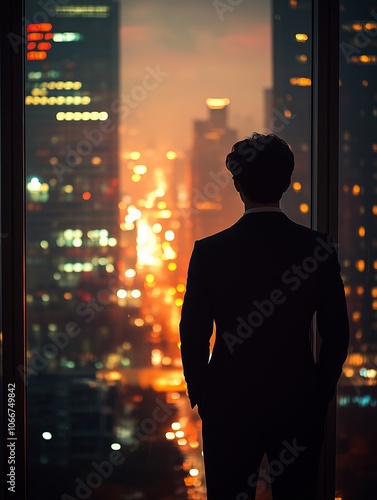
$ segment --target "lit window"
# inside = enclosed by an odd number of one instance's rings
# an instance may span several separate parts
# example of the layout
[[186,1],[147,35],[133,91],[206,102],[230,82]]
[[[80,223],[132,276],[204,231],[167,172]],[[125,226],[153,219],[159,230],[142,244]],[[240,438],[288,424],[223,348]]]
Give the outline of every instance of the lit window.
[[355,266],[358,271],[363,272],[365,269],[365,261],[362,259],[356,261]]
[[94,165],[100,165],[102,163],[102,159],[100,157],[96,156],[91,159],[91,163]]
[[291,86],[311,86],[311,80],[310,78],[302,77],[293,77],[289,79]]
[[354,311],[352,314],[352,320],[356,322],[356,321],[360,320],[361,315],[359,311]]
[[363,54],[361,55],[354,55],[350,57],[350,61],[353,63],[359,64],[373,64],[377,63],[377,56],[375,55],[367,55]]
[[300,43],[305,43],[308,39],[308,35],[303,33],[299,33],[295,35],[295,37],[296,41]]

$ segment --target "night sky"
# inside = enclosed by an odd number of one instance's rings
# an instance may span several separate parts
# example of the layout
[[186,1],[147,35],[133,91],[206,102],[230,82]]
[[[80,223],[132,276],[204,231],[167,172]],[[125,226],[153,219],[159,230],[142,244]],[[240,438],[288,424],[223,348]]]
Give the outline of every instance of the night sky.
[[156,88],[147,91],[145,98],[137,102],[131,99],[133,107],[121,121],[121,138],[122,148],[161,148],[188,151],[192,145],[193,120],[208,118],[205,102],[206,97],[228,97],[231,102],[229,108],[229,125],[237,130],[241,137],[264,128],[264,89],[270,87],[272,78],[271,55],[271,29],[270,2],[265,0],[241,1],[237,7],[231,7],[228,2],[217,2],[210,0],[121,0],[122,9],[121,32],[121,87],[123,95],[132,94],[134,88],[141,85],[149,67],[169,74],[162,77]]

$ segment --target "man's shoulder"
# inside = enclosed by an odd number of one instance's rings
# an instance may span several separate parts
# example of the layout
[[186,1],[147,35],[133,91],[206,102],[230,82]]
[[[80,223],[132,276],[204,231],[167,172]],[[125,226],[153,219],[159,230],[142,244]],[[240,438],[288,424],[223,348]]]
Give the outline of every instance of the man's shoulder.
[[229,243],[235,243],[238,238],[247,231],[254,235],[253,230],[258,231],[258,227],[262,229],[262,233],[266,236],[270,231],[277,236],[283,236],[290,240],[312,243],[322,240],[329,243],[332,241],[328,233],[320,231],[314,229],[296,222],[288,217],[283,212],[272,226],[259,224],[260,220],[254,225],[252,220],[248,220],[242,217],[231,226],[211,235],[198,239],[195,243],[198,248],[203,249],[209,249],[214,247],[218,248]]
[[196,245],[202,248],[206,247],[210,247],[213,245],[217,245],[234,238],[236,233],[241,230],[240,229],[236,222],[235,224],[226,228],[216,233],[207,236],[200,239],[196,240]]

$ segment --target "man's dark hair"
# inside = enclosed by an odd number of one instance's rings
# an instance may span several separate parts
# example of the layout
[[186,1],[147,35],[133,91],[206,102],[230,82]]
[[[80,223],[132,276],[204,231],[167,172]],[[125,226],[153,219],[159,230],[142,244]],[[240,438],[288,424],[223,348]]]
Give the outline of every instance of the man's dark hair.
[[226,158],[226,166],[233,176],[239,182],[242,192],[251,200],[260,203],[265,203],[274,202],[280,200],[284,192],[289,187],[294,166],[294,156],[288,144],[283,140],[274,134],[265,135],[254,132],[251,136],[237,142],[233,146],[231,151]]

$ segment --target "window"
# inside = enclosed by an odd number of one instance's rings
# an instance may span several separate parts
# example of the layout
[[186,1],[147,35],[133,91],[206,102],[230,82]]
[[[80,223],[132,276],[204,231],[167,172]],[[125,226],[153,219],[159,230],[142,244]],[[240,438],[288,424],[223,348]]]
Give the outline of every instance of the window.
[[[189,2],[92,0],[66,6],[58,0],[44,9],[37,0],[13,1],[16,11],[4,8],[6,43],[2,42],[1,123],[3,366],[4,388],[16,383],[16,440],[10,452],[16,455],[18,493],[28,498],[143,498],[205,499],[205,487],[199,419],[187,407],[179,355],[177,328],[193,240],[227,227],[242,215],[242,206],[223,163],[233,142],[255,131],[274,131],[290,144],[297,158],[293,180],[282,207],[297,223],[337,232],[342,270],[349,302],[352,337],[350,354],[339,385],[336,426],[331,412],[321,475],[321,499],[368,500],[373,496],[373,425],[376,409],[376,361],[374,352],[377,302],[375,222],[377,208],[373,199],[376,161],[375,110],[376,6],[371,2],[342,2],[340,21],[339,181],[333,143],[327,141],[336,105],[322,85],[333,78],[321,35],[337,36],[324,26],[329,9],[315,1]],[[26,444],[20,432],[25,423],[22,409],[26,409]],[[336,472],[332,467],[336,440]]]

